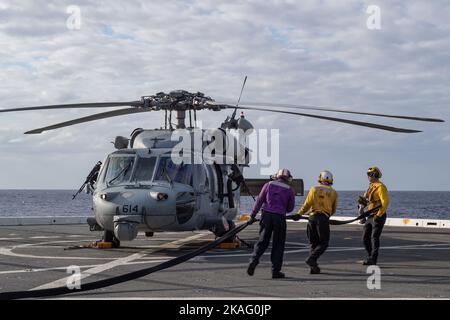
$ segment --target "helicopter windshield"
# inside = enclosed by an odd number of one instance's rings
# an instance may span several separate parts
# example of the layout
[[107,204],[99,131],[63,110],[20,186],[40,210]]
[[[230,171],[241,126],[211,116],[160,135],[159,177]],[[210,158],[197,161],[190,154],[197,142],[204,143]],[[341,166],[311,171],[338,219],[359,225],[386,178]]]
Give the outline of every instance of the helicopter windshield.
[[156,180],[182,183],[185,184],[192,185],[192,165],[185,164],[181,163],[182,164],[174,164],[170,157],[161,157],[157,168],[154,180]]
[[139,157],[137,161],[136,167],[132,180],[138,182],[151,182],[156,162],[157,157],[143,158]]
[[114,156],[109,159],[107,171],[105,177],[105,181],[110,185],[117,185],[121,183],[129,181],[131,174],[134,162],[134,156]]

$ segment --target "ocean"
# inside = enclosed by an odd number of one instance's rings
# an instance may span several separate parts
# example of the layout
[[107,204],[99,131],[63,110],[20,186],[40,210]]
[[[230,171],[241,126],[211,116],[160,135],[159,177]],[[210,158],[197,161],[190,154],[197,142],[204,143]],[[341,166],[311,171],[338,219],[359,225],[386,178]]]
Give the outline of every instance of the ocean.
[[[91,207],[91,197],[84,193],[79,194],[75,200],[72,200],[72,194],[76,192],[73,190],[0,190],[0,216],[5,217],[32,216],[86,216],[93,215]],[[390,191],[390,205],[388,211],[388,217],[415,218],[446,219],[450,219],[450,192],[394,191]],[[358,195],[362,195],[365,191],[339,191],[339,203],[336,215],[345,216],[357,216],[357,203]],[[241,212],[249,212],[253,204],[253,199],[249,197],[241,197]],[[296,202],[296,211],[302,204],[305,197],[297,197]]]

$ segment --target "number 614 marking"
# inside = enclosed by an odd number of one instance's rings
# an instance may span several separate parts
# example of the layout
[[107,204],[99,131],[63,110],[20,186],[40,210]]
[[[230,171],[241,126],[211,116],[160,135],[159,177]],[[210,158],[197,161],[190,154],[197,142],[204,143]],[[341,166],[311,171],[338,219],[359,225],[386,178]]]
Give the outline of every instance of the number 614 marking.
[[122,212],[125,213],[137,213],[139,212],[138,205],[132,206],[134,205],[123,205],[122,208]]

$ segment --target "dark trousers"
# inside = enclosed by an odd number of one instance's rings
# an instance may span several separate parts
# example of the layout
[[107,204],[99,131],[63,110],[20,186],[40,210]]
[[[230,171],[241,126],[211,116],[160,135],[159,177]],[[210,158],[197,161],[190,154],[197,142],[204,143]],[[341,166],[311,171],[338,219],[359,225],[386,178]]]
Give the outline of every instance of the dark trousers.
[[263,212],[261,216],[260,224],[259,239],[254,248],[251,262],[258,264],[260,258],[264,253],[270,244],[270,240],[273,234],[271,255],[272,271],[274,273],[281,271],[285,246],[286,234],[286,224],[285,215]]
[[326,214],[322,213],[316,213],[310,217],[307,227],[307,235],[311,245],[310,251],[310,255],[308,259],[313,262],[317,263],[318,258],[325,252],[329,245],[330,233],[329,218]]
[[376,263],[377,262],[380,245],[380,238],[384,225],[386,221],[386,214],[382,217],[374,219],[374,216],[369,217],[366,221],[364,227],[363,238],[363,242],[368,255],[369,259]]

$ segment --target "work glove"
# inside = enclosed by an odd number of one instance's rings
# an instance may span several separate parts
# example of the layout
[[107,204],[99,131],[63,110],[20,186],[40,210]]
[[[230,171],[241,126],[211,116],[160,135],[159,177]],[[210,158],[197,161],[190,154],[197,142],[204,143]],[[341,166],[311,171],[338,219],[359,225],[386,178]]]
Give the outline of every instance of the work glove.
[[256,220],[256,214],[252,214],[249,221],[248,220],[248,225],[249,225],[253,224]]
[[[364,213],[365,206],[363,204],[359,204],[358,207],[358,214],[361,215]],[[359,224],[365,224],[366,220],[367,220],[365,216],[364,218],[363,218],[359,220]]]
[[294,216],[293,214],[292,220],[297,221],[299,221],[301,217],[301,215],[299,214],[295,214]]
[[358,200],[358,204],[363,205],[361,206],[366,207],[368,203],[366,198],[361,196],[359,196]]

